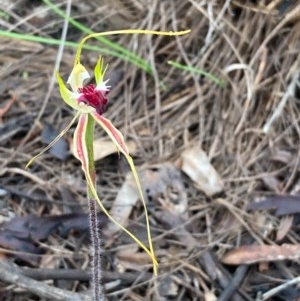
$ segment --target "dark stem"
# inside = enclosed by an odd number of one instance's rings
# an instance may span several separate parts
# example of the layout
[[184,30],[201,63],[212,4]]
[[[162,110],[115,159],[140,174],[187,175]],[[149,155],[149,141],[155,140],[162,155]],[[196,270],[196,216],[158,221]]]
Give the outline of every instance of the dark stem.
[[92,257],[92,277],[93,297],[93,301],[104,301],[104,292],[102,282],[101,258],[101,247],[100,242],[101,244],[98,228],[98,221],[96,205],[96,199],[89,199],[89,211],[90,233],[91,237]]

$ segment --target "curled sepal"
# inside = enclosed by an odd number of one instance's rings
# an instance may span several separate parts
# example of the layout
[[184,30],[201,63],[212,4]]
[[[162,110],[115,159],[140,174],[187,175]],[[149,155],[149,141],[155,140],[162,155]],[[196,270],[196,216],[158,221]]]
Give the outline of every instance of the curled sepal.
[[65,129],[61,131],[59,135],[46,147],[35,156],[26,164],[25,168],[28,168],[33,162],[34,161],[39,157],[53,146],[61,137],[65,135],[65,133],[69,130],[76,120],[80,114],[80,112],[77,112],[76,114],[70,122],[66,127]]
[[79,63],[74,66],[72,71],[68,79],[67,83],[70,84],[71,88],[75,93],[78,89],[83,87],[83,83],[86,79],[90,78],[90,76],[88,72],[84,66],[80,63]]
[[[91,120],[93,117],[89,114],[82,114],[79,119],[78,125],[74,134],[74,152],[77,158],[81,161],[83,170],[88,186],[88,193],[90,198],[92,197],[96,199],[101,210],[107,215],[109,219],[124,231],[149,255],[153,262],[154,274],[157,275],[157,268],[158,264],[154,254],[152,246],[151,237],[149,242],[150,246],[150,250],[134,235],[123,226],[114,219],[105,208],[102,203],[97,193],[95,186],[95,177],[93,157],[93,144],[91,143],[93,138],[93,133],[91,131],[93,124]],[[114,141],[119,141],[123,140],[123,137],[117,138],[114,136],[119,135],[123,135],[118,131],[111,125],[117,132],[110,135],[110,137],[114,137]],[[123,146],[119,146],[120,150],[125,154],[125,151],[128,155],[128,150]],[[136,171],[133,175],[137,176]],[[129,164],[132,166],[133,162]],[[147,227],[149,232],[151,230]],[[101,116],[97,114],[98,116],[103,117]],[[111,124],[110,122],[107,124]],[[108,128],[112,129],[111,127]],[[140,191],[140,184],[139,189]]]
[[72,92],[67,88],[59,73],[57,71],[56,76],[59,86],[60,93],[62,98],[66,104],[67,104],[74,109],[83,113],[88,113],[93,111],[95,109],[91,107],[86,105],[85,105],[82,103],[79,104],[77,100],[78,94],[79,93]]
[[143,194],[137,171],[136,170],[133,160],[129,153],[128,149],[125,143],[124,138],[120,131],[116,129],[112,123],[107,119],[101,115],[100,115],[95,112],[91,114],[94,118],[97,123],[103,128],[112,140],[116,146],[119,151],[124,155],[130,167],[134,177],[139,193],[144,208],[145,214],[148,240],[150,252],[147,252],[152,259],[153,263],[154,274],[157,275],[157,270],[158,264],[156,260],[153,248],[151,236],[150,226],[148,214],[145,200]]

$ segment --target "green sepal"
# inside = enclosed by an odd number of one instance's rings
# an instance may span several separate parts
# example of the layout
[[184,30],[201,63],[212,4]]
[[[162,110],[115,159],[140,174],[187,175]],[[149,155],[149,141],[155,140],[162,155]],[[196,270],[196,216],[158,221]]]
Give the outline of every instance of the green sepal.
[[59,73],[57,72],[56,71],[56,76],[58,84],[59,84],[59,88],[61,96],[65,103],[74,109],[74,110],[79,111],[83,113],[88,113],[94,110],[93,108],[83,104],[78,104],[78,102],[76,98],[76,93],[69,90],[64,83]]

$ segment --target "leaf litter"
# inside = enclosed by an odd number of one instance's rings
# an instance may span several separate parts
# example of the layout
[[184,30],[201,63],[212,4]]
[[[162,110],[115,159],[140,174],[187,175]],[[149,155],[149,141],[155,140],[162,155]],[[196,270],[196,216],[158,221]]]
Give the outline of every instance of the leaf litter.
[[[279,287],[279,283],[287,283],[299,274],[298,254],[299,236],[298,180],[299,176],[299,85],[295,79],[299,78],[299,4],[295,1],[226,1],[198,3],[194,1],[174,1],[168,6],[162,1],[153,6],[147,1],[108,1],[100,8],[98,2],[88,0],[83,5],[76,0],[72,2],[72,16],[95,30],[123,28],[192,29],[191,34],[182,38],[119,36],[111,39],[142,57],[155,68],[154,76],[145,73],[135,66],[116,58],[105,56],[112,69],[122,75],[113,83],[107,115],[133,145],[132,153],[139,164],[144,192],[147,198],[154,238],[154,247],[160,263],[158,279],[142,281],[144,273],[150,272],[150,264],[142,258],[140,250],[115,229],[110,230],[110,236],[103,234],[103,260],[104,272],[112,272],[122,280],[107,293],[107,300],[221,300],[258,300],[274,287],[281,289],[268,300],[297,300],[299,294],[295,284],[284,289]],[[30,233],[24,224],[15,236],[3,237],[6,245],[9,237],[14,238],[6,248],[15,251],[26,249],[33,253],[46,249],[43,260],[55,258],[50,267],[55,270],[80,268],[88,270],[89,245],[67,227],[62,237],[54,224],[44,222],[52,215],[64,216],[66,225],[68,220],[65,214],[83,214],[87,211],[84,185],[79,165],[72,156],[61,162],[52,154],[45,154],[26,174],[22,170],[31,155],[43,148],[42,134],[43,124],[49,123],[57,130],[64,128],[72,116],[70,111],[61,103],[57,87],[53,89],[40,119],[37,119],[45,99],[57,52],[55,46],[1,37],[0,43],[1,51],[0,91],[2,99],[0,108],[4,108],[16,94],[16,102],[1,115],[0,136],[0,188],[7,193],[0,196],[0,215],[15,216],[16,221],[29,220],[38,233],[45,231],[45,238],[37,243],[27,238]],[[99,155],[97,166],[99,194],[106,207],[116,214],[121,214],[122,221],[140,238],[146,241],[143,212],[133,189],[130,193],[130,175],[113,148],[103,140],[103,132],[97,134]],[[41,3],[25,0],[11,5],[1,4],[1,29],[56,38],[60,36],[62,20]],[[37,300],[36,291],[29,287],[20,294],[17,288],[2,282],[3,299],[24,300]],[[168,65],[168,60],[208,72],[227,82],[224,89],[206,78]],[[60,71],[65,79],[71,67],[74,50],[66,47]],[[235,269],[222,262],[223,257],[238,250],[240,260]],[[86,282],[73,280],[71,284],[73,292],[84,292],[88,290]],[[85,64],[93,67],[100,53],[86,51]],[[83,35],[70,26],[68,40],[78,41]],[[60,189],[63,184],[72,192],[73,201],[63,198]],[[258,269],[256,263],[270,261],[265,269]],[[66,282],[55,282],[55,286],[66,291]],[[36,17],[33,12],[47,9],[47,14]],[[37,261],[31,261],[37,272],[42,272]],[[108,222],[102,229],[104,233],[111,226]],[[222,203],[215,198],[221,193]],[[244,266],[248,261],[253,267]],[[242,255],[251,257],[242,259]]]

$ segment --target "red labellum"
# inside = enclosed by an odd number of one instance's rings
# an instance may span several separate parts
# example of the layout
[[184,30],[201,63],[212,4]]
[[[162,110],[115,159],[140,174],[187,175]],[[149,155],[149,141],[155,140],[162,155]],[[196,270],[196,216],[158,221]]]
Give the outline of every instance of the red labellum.
[[104,113],[108,100],[106,96],[106,95],[108,91],[103,91],[99,90],[92,84],[82,88],[79,88],[78,91],[80,94],[78,100],[79,103],[82,102],[96,109],[96,112],[101,115]]

